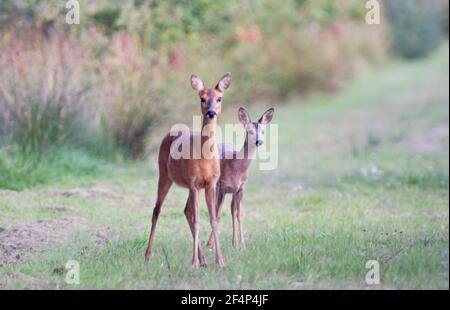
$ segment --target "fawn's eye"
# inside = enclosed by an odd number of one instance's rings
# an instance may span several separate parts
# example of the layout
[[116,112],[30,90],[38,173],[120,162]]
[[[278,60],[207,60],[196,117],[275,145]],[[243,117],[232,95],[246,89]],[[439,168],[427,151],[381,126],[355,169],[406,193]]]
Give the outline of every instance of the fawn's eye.
[[222,97],[220,97],[217,99],[217,103],[218,101],[219,103],[222,101]]
[[201,97],[201,102],[202,104],[206,103],[206,99],[202,98]]

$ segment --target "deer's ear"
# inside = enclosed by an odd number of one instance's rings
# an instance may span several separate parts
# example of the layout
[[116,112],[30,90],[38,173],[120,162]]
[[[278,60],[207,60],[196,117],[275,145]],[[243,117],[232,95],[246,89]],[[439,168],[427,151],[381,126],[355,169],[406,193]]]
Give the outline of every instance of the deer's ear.
[[230,73],[226,73],[219,81],[216,86],[215,88],[220,91],[223,92],[230,86],[231,82],[231,75]]
[[238,114],[239,120],[244,126],[252,122],[249,115],[247,111],[242,107],[240,107],[239,110]]
[[195,75],[191,75],[190,81],[191,79],[191,84],[192,88],[198,92],[204,89],[204,85],[201,79],[200,79]]
[[268,124],[272,120],[274,111],[274,108],[270,108],[265,112],[264,113],[261,117],[258,122],[261,124]]

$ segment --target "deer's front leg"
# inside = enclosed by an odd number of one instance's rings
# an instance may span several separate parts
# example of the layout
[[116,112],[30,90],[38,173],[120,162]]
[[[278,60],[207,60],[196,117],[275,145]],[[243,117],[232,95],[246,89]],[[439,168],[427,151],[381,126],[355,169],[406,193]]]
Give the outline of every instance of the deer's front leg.
[[216,205],[216,184],[210,184],[205,190],[205,196],[208,208],[213,237],[215,245],[216,262],[221,268],[224,264],[220,247],[220,244],[218,236],[218,225]]
[[236,200],[237,218],[239,225],[239,231],[240,239],[240,243],[243,248],[245,248],[244,234],[243,227],[243,212],[241,207],[244,193],[244,189],[242,187],[236,194]]
[[[192,202],[191,201],[190,196],[186,202],[186,206],[184,212],[192,234],[193,239],[195,235],[194,226],[194,207]],[[206,266],[207,264],[206,258],[202,250],[200,245],[198,249],[198,254],[201,267],[202,266]]]
[[193,238],[193,250],[192,267],[197,268],[200,266],[198,251],[199,247],[199,208],[198,189],[194,187],[190,189],[188,200],[189,199],[190,200],[192,208],[191,212],[193,212],[193,232],[192,230]]
[[[216,214],[217,220],[219,223],[220,219],[220,216],[224,200],[225,196],[225,193],[222,192],[219,186],[217,186],[216,188],[217,196],[216,194],[217,199],[216,204]],[[207,244],[208,248],[213,249],[213,245],[214,239],[212,231],[211,233]]]
[[233,193],[231,204],[231,208],[232,226],[232,246],[235,248],[237,245],[237,241],[236,222],[238,214],[237,195],[237,193]]

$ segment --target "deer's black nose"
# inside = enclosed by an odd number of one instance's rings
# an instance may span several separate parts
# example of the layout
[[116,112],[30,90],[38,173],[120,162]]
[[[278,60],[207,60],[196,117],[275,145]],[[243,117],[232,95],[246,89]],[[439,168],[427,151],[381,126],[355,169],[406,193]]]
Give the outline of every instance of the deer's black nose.
[[263,143],[263,141],[261,140],[257,140],[256,142],[256,146],[258,146],[258,147],[262,145]]
[[209,111],[205,114],[207,118],[214,119],[212,118],[216,117],[217,113],[214,111]]

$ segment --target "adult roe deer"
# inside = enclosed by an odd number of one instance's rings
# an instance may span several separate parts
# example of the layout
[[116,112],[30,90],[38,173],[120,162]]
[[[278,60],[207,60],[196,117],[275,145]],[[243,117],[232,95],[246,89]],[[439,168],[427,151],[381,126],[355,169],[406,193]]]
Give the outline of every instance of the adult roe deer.
[[[206,259],[203,253],[199,239],[199,189],[205,189],[205,195],[210,221],[215,242],[216,256],[216,263],[220,266],[224,265],[217,232],[216,197],[216,184],[220,175],[220,161],[217,146],[215,142],[215,134],[217,118],[221,111],[222,97],[223,93],[229,86],[231,82],[231,77],[228,72],[220,80],[214,88],[205,88],[202,81],[195,75],[191,75],[191,87],[198,92],[201,101],[202,123],[202,133],[194,133],[192,130],[176,135],[170,133],[165,136],[160,147],[158,162],[159,166],[159,174],[157,198],[152,217],[152,222],[148,245],[145,256],[146,261],[149,261],[152,255],[152,248],[155,230],[163,202],[173,182],[182,187],[189,189],[189,194],[184,211],[187,220],[193,237],[193,252],[192,265],[195,269],[201,265],[206,265]],[[171,153],[171,148],[174,142],[183,146],[190,145],[189,156],[176,159]],[[201,153],[195,146],[194,140],[200,141]],[[202,147],[208,142],[207,148]]]
[[[257,122],[252,122],[248,113],[242,106],[239,110],[239,121],[243,124],[246,131],[246,135],[244,144],[240,150],[236,151],[234,145],[230,145],[223,143],[219,144],[219,148],[221,167],[221,173],[220,178],[217,184],[217,202],[216,206],[217,210],[216,214],[219,219],[225,196],[228,192],[232,194],[231,208],[233,232],[232,245],[236,248],[236,220],[239,225],[239,234],[240,244],[244,246],[244,238],[241,207],[245,186],[248,176],[248,170],[257,148],[263,144],[265,135],[264,127],[273,119],[274,108],[268,109]],[[208,247],[212,249],[214,237],[212,232],[208,242]]]

